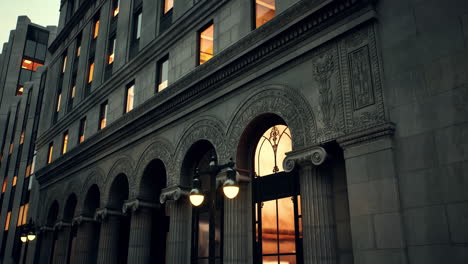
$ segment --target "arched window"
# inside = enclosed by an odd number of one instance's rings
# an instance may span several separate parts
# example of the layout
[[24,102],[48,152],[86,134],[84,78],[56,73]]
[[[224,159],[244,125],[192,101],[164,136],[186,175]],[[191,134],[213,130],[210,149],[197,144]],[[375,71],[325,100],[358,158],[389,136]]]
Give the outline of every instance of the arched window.
[[223,195],[221,189],[216,186],[216,175],[208,173],[209,165],[213,157],[216,158],[216,153],[212,145],[205,141],[195,143],[190,152],[199,155],[190,155],[195,161],[190,169],[195,177],[195,170],[199,170],[199,175],[197,175],[201,182],[201,190],[205,195],[205,201],[198,207],[193,207],[192,236],[192,252],[191,257],[192,264],[209,264],[222,263],[223,250],[222,246],[223,236]]
[[265,131],[258,141],[254,157],[254,161],[255,177],[253,183],[254,192],[255,254],[255,263],[274,264],[293,264],[302,263],[302,213],[300,207],[300,199],[298,181],[298,177],[294,172],[288,173],[284,172],[282,165],[286,153],[292,150],[292,141],[291,134],[288,127],[284,125],[274,125]]

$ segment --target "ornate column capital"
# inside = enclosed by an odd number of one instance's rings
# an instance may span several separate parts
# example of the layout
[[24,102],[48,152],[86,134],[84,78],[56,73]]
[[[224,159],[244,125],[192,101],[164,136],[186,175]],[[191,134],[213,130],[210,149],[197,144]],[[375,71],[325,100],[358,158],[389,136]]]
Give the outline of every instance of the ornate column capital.
[[62,220],[57,222],[56,222],[54,226],[54,230],[60,231],[64,228],[66,227],[70,227],[72,224],[70,222],[66,222]]
[[180,199],[181,197],[189,195],[190,189],[189,187],[185,187],[178,185],[174,185],[166,188],[162,189],[160,197],[160,203],[163,204],[168,200],[172,200],[176,201]]
[[142,200],[137,198],[134,199],[126,201],[123,206],[122,210],[123,214],[127,214],[128,211],[135,212],[140,209],[142,208],[146,208],[155,209],[160,208],[160,204],[155,203],[147,201]]
[[52,232],[54,231],[54,227],[46,225],[39,227],[39,232],[41,233]]
[[85,222],[96,222],[94,218],[82,215],[78,216],[74,218],[73,217],[72,224],[73,226],[77,225],[78,226]]
[[313,165],[318,166],[324,163],[328,156],[326,151],[323,147],[317,146],[312,147],[292,152],[287,153],[287,157],[283,160],[283,167],[286,172],[290,172],[295,168],[297,163],[300,166],[312,164]]
[[94,218],[96,220],[94,221],[103,222],[107,220],[109,216],[123,216],[124,214],[120,211],[107,208],[98,208],[96,211]]

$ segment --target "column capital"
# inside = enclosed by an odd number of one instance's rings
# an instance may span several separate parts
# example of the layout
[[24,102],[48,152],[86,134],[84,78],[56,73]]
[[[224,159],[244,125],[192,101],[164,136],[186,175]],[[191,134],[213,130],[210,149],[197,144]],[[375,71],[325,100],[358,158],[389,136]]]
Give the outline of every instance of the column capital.
[[173,200],[177,201],[178,200],[183,196],[188,196],[190,191],[190,187],[185,187],[178,185],[174,185],[166,188],[162,189],[160,197],[160,203],[163,204],[168,200]]
[[313,165],[318,166],[324,163],[328,156],[327,152],[323,147],[319,146],[315,146],[313,147],[307,148],[292,152],[287,153],[287,157],[283,160],[283,167],[286,172],[290,172],[295,168],[297,163],[300,166],[309,165]]
[[72,225],[71,222],[66,222],[62,220],[57,222],[56,222],[54,226],[54,230],[58,230],[59,231],[65,228],[66,227],[70,227]]
[[143,208],[155,209],[160,208],[160,204],[155,203],[147,201],[145,201],[141,199],[136,198],[134,199],[125,201],[124,205],[123,206],[122,211],[125,215],[130,209],[131,212],[135,212]]
[[39,227],[39,232],[41,233],[52,232],[54,231],[54,227],[52,226],[46,225],[42,225],[44,226]]
[[390,136],[394,134],[395,130],[395,124],[390,122],[382,124],[376,126],[370,127],[366,129],[346,135],[337,139],[337,141],[342,148],[344,149],[350,146],[357,145],[369,141],[378,139],[386,136]]
[[106,221],[109,217],[110,216],[122,216],[124,215],[121,211],[107,208],[98,208],[96,211],[95,215],[94,217],[95,221],[102,222]]
[[73,217],[72,224],[73,226],[77,225],[78,226],[82,224],[82,223],[89,222],[96,222],[96,220],[94,218],[82,215],[78,216],[74,218]]

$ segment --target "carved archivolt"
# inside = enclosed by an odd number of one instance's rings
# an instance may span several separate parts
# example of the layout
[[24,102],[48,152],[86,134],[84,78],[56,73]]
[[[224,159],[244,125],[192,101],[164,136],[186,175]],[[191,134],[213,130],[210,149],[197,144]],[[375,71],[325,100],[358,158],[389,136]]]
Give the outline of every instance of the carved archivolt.
[[223,123],[214,117],[203,117],[188,127],[183,134],[177,146],[175,157],[176,156],[174,174],[176,178],[169,178],[167,184],[169,186],[176,185],[181,182],[181,169],[184,158],[191,146],[198,141],[203,140],[207,140],[213,145],[218,156],[218,159],[220,163],[224,162],[226,157],[222,155],[226,153],[225,136],[225,127]]
[[82,188],[79,193],[78,197],[77,212],[81,212],[81,211],[84,206],[86,195],[91,186],[95,184],[97,185],[101,194],[101,201],[102,199],[102,192],[104,184],[105,176],[104,172],[99,168],[95,168],[95,169],[91,171],[85,179],[81,186],[82,186]]
[[252,89],[257,91],[249,96],[249,99],[238,108],[231,120],[228,131],[228,149],[231,156],[235,157],[235,152],[241,136],[248,124],[255,118],[260,115],[267,113],[272,113],[277,115],[283,119],[290,128],[293,139],[293,149],[299,148],[303,146],[307,146],[315,142],[316,138],[316,130],[313,112],[309,104],[298,91],[292,89],[281,85],[272,85],[257,89]]
[[136,193],[130,194],[130,197],[137,197],[139,192],[143,174],[146,167],[151,161],[158,159],[162,161],[165,167],[166,171],[166,182],[168,182],[170,178],[174,178],[174,164],[172,156],[173,150],[174,149],[170,142],[166,140],[162,139],[158,139],[147,147],[140,156],[137,164],[135,176],[135,181]]
[[121,174],[125,174],[128,182],[129,188],[129,196],[136,192],[135,184],[134,167],[133,162],[130,157],[125,156],[117,159],[112,166],[106,178],[103,191],[102,192],[102,202],[103,200],[102,206],[107,205],[109,197],[110,188],[116,177]]

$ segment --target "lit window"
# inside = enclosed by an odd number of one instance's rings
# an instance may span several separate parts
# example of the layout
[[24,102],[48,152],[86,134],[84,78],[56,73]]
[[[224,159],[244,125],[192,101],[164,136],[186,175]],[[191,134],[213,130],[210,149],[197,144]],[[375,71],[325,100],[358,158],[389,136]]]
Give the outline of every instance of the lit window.
[[48,155],[47,160],[47,164],[50,164],[52,161],[53,152],[54,146],[53,148],[53,143],[51,143],[49,144]]
[[23,144],[24,143],[25,133],[23,130],[20,135],[20,142],[18,143]]
[[113,3],[113,16],[116,17],[119,13],[120,0],[114,0]]
[[173,8],[174,0],[165,0],[164,3],[164,14],[165,14],[171,10]]
[[134,27],[135,37],[136,40],[139,40],[141,36],[141,29],[142,17],[142,13],[141,11],[136,14],[137,15]]
[[158,92],[160,92],[165,89],[168,85],[168,59],[167,57],[158,62]]
[[68,142],[69,136],[68,131],[64,133],[63,138],[62,150],[62,154],[65,154],[67,151]]
[[15,176],[13,177],[12,186],[16,186],[17,182],[17,176]]
[[64,73],[66,71],[67,57],[68,56],[64,56],[63,61],[62,69],[62,73]]
[[94,24],[93,35],[93,39],[96,39],[98,37],[99,33],[99,28],[100,22],[98,19],[97,22],[96,20]]
[[114,37],[112,38],[111,38],[110,42],[109,53],[108,60],[108,64],[112,64],[114,62],[116,42],[116,38]]
[[77,41],[76,48],[76,57],[79,57],[81,54],[81,43],[82,37],[81,32],[80,34],[77,38],[76,43]]
[[2,186],[2,193],[5,193],[6,192],[7,184],[7,177],[4,177],[3,183]]
[[199,63],[200,65],[204,63],[213,57],[214,51],[214,25],[212,24],[199,33],[199,45],[200,49],[199,54]]
[[126,102],[125,113],[127,113],[133,109],[134,105],[134,84],[130,84],[132,85],[128,87],[126,91]]
[[79,131],[79,135],[78,142],[81,143],[84,141],[85,137],[86,120],[86,118],[82,118],[80,121]]
[[269,175],[273,173],[277,173],[283,171],[282,163],[286,156],[285,153],[292,151],[292,143],[289,128],[283,125],[276,125],[267,130],[263,135],[260,140],[257,146],[255,158],[255,171],[257,174],[257,176],[262,176]]
[[31,164],[28,164],[25,171],[25,177],[29,177],[31,174]]
[[29,203],[26,203],[24,206],[22,221],[22,225],[25,225],[27,222],[28,211],[29,207]]
[[30,60],[26,59],[23,59],[21,68],[32,71],[36,71],[39,66],[43,66],[43,64],[38,62],[34,62]]
[[71,99],[74,99],[75,98],[76,86],[74,85],[71,90],[71,96],[70,94]]
[[59,92],[57,96],[57,101],[56,110],[57,114],[60,110],[61,98],[61,92]]
[[108,104],[106,101],[105,103],[101,104],[100,109],[99,127],[99,131],[100,130],[106,127],[107,116],[107,112]]
[[20,87],[19,85],[16,92],[16,96],[21,96],[24,92],[24,87],[20,85]]
[[9,229],[10,222],[11,216],[11,212],[10,210],[7,214],[5,224],[4,231],[8,231]]
[[88,83],[91,83],[93,80],[94,70],[94,66],[95,68],[94,62],[92,62],[89,67],[88,78]]
[[18,214],[17,226],[21,226],[22,225],[22,221],[24,209],[24,208],[23,204],[22,206],[20,206]]
[[256,0],[255,8],[256,16],[256,28],[260,27],[261,26],[270,20],[275,16],[275,8],[276,10],[275,4],[275,0]]
[[12,142],[9,147],[9,153],[10,155],[13,151],[14,144]]

